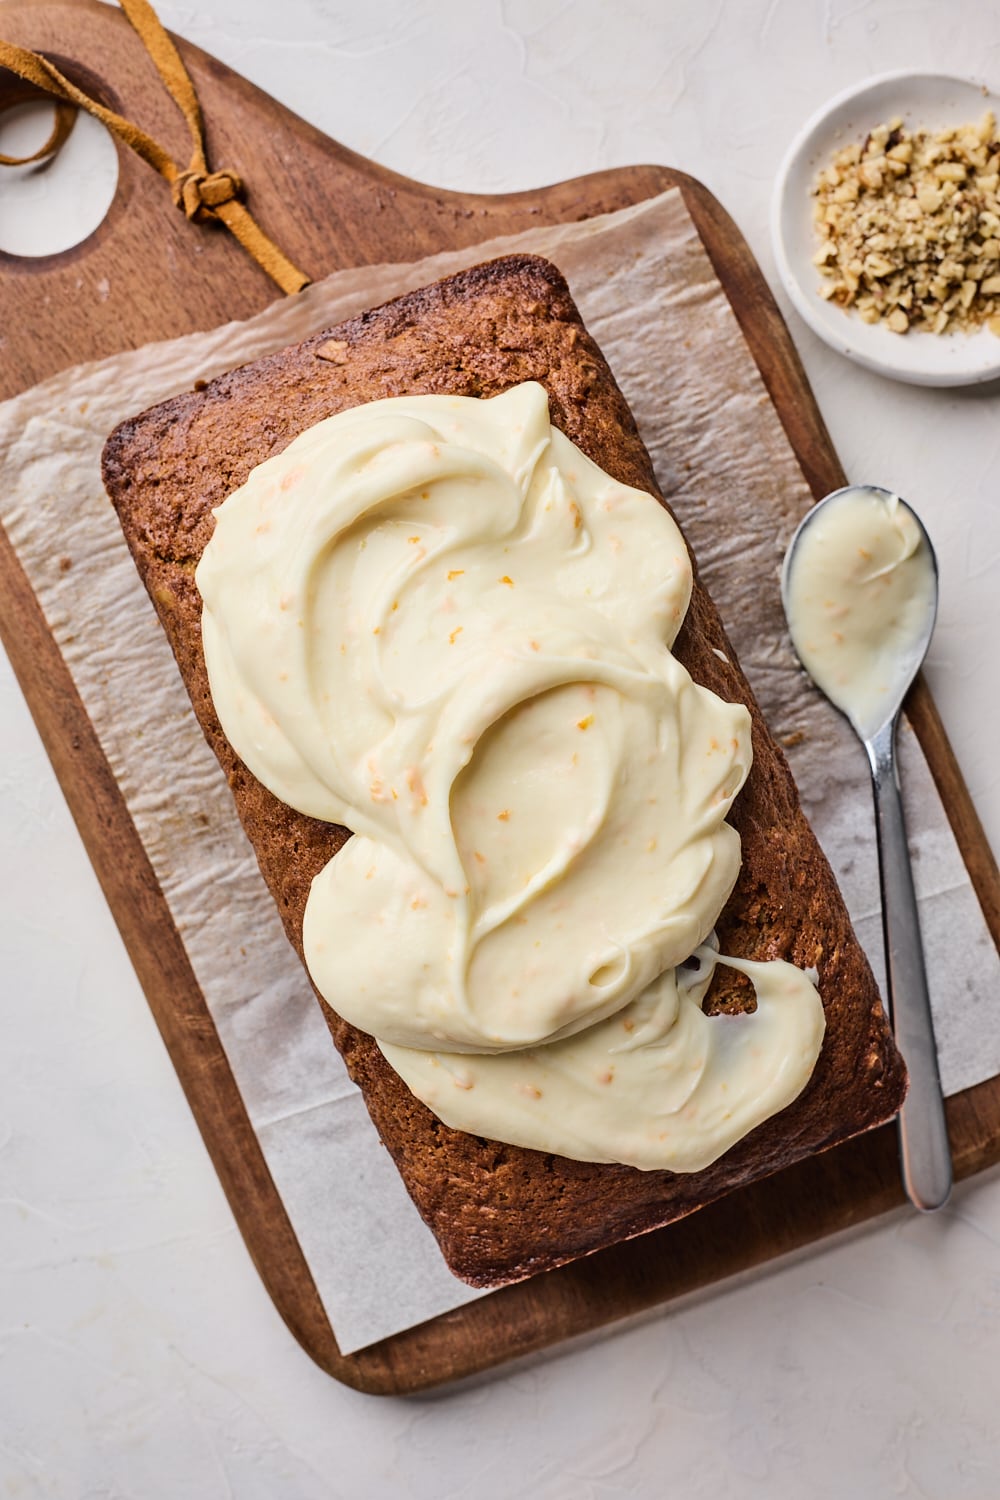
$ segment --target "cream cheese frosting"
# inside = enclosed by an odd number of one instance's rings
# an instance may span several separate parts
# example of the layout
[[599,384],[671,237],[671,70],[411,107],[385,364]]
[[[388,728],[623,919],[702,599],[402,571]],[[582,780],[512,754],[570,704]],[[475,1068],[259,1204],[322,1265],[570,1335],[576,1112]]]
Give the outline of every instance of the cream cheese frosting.
[[[337,414],[304,433],[225,501],[196,575],[203,600],[203,642],[215,708],[234,749],[272,794],[302,813],[349,827],[355,835],[313,880],[302,931],[307,965],[318,990],[342,1017],[376,1037],[392,1067],[446,1123],[494,1138],[588,1160],[695,1171],[795,1097],[810,1075],[822,1040],[823,1012],[811,978],[785,964],[745,965],[759,995],[754,1014],[706,1019],[699,1004],[712,962],[704,945],[739,873],[739,837],[724,819],[751,766],[749,714],[696,684],[670,651],[691,596],[691,564],[677,525],[655,499],[606,475],[550,423],[545,389],[529,382],[488,400],[446,396],[397,397]],[[677,965],[701,951],[698,983]]]
[[929,633],[936,607],[935,562],[920,525],[899,496],[866,487],[853,487],[829,497],[799,531],[785,568],[784,593],[790,633],[801,664],[834,704],[852,720],[865,738],[877,731],[893,711],[914,670],[914,649]]
[[[709,1165],[766,1117],[793,1101],[813,1069],[823,1029],[814,973],[781,961],[757,962],[723,957],[709,945],[695,950],[698,968],[667,969],[622,1010],[567,1039],[532,1049],[484,1057],[382,1046],[383,1053],[409,1086],[447,1125],[495,1138],[500,1120],[503,1140],[526,1147],[557,1140],[559,1154],[593,1162],[625,1162],[637,1168],[695,1172]],[[756,991],[757,1007],[753,1014],[706,1016],[700,1005],[719,961],[745,973]]]

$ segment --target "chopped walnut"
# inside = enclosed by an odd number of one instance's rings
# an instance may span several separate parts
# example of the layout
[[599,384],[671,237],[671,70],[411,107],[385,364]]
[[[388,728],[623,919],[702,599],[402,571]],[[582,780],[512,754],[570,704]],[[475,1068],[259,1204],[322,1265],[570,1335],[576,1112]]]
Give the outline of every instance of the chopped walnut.
[[863,143],[843,147],[819,175],[814,186],[814,221],[821,243],[813,259],[823,278],[818,295],[846,309],[855,308],[865,323],[883,323],[894,332],[973,330],[985,325],[1000,337],[1000,147],[993,112],[987,112],[980,123],[945,128],[935,133],[906,131],[898,118],[874,128]]

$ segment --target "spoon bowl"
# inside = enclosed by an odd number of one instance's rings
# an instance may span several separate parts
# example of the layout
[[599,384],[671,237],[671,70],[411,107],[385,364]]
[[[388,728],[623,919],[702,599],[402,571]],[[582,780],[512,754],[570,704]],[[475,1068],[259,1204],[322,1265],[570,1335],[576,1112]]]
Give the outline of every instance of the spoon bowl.
[[[938,565],[932,543],[919,517],[903,499],[881,486],[845,486],[824,497],[807,514],[793,535],[784,560],[781,582],[782,600],[797,655],[813,681],[848,719],[863,742],[873,737],[882,725],[895,719],[926,655],[935,626],[938,597]],[[868,556],[877,541],[887,515],[893,522],[883,555]],[[827,619],[806,618],[808,608],[819,604],[822,590]],[[849,652],[849,672],[836,660]],[[818,638],[825,627],[827,639]]]
[[795,654],[814,683],[849,720],[865,747],[872,775],[885,946],[888,1011],[911,1081],[899,1121],[902,1176],[908,1197],[921,1210],[940,1208],[950,1193],[952,1170],[917,908],[895,756],[896,732],[903,701],[925,658],[937,612],[938,572],[933,546],[917,515],[898,496],[880,486],[847,486],[819,501],[797,528],[785,557],[780,588]]

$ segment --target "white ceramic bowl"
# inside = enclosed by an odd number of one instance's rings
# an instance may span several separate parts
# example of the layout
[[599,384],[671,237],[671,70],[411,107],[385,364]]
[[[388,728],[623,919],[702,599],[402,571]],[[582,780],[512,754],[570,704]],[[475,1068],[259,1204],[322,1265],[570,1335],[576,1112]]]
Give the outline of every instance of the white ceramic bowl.
[[772,205],[772,236],[779,273],[794,306],[816,334],[837,351],[865,367],[902,381],[931,386],[973,384],[1000,377],[1000,338],[985,328],[972,333],[956,332],[938,335],[919,331],[899,336],[880,324],[869,324],[818,295],[821,276],[812,260],[819,243],[813,227],[811,189],[817,173],[840,147],[856,139],[860,142],[871,128],[898,115],[908,128],[938,129],[945,125],[978,122],[989,107],[1000,117],[1000,99],[983,85],[965,79],[931,74],[899,72],[878,76],[835,97],[810,119],[793,143],[778,174]]

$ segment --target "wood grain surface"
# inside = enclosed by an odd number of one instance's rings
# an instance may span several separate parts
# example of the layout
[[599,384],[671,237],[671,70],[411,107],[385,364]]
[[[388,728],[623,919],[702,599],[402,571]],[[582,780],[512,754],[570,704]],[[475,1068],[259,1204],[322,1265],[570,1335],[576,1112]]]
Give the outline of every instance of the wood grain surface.
[[[894,1130],[887,1127],[736,1194],[673,1226],[492,1295],[350,1356],[340,1354],[291,1225],[275,1190],[173,920],[87,715],[13,550],[0,531],[0,633],[251,1255],[281,1315],[307,1352],[335,1378],[371,1393],[407,1393],[459,1377],[643,1313],[901,1204]],[[482,196],[441,191],[398,176],[337,145],[211,57],[177,39],[202,103],[211,166],[236,169],[249,183],[249,206],[266,232],[314,279],[344,267],[413,259],[543,224],[581,220],[680,187],[814,494],[820,497],[845,479],[785,325],[748,248],[724,210],[699,183],[679,172],[651,165],[608,171],[526,193]],[[106,220],[84,243],[58,256],[27,260],[0,253],[1,398],[13,395],[70,365],[250,315],[281,294],[224,230],[190,224],[173,207],[165,185],[148,167],[119,148],[119,190]],[[187,142],[181,119],[122,14],[95,0],[8,0],[0,5],[0,38],[47,53],[66,74],[143,127],[186,162]],[[1000,877],[930,697],[919,683],[908,706],[995,939],[1000,940]],[[1000,1159],[1000,1081],[992,1080],[947,1101],[956,1176],[966,1176]],[[0,69],[0,100],[22,87]],[[115,290],[112,304],[102,300],[97,287],[106,277]]]

